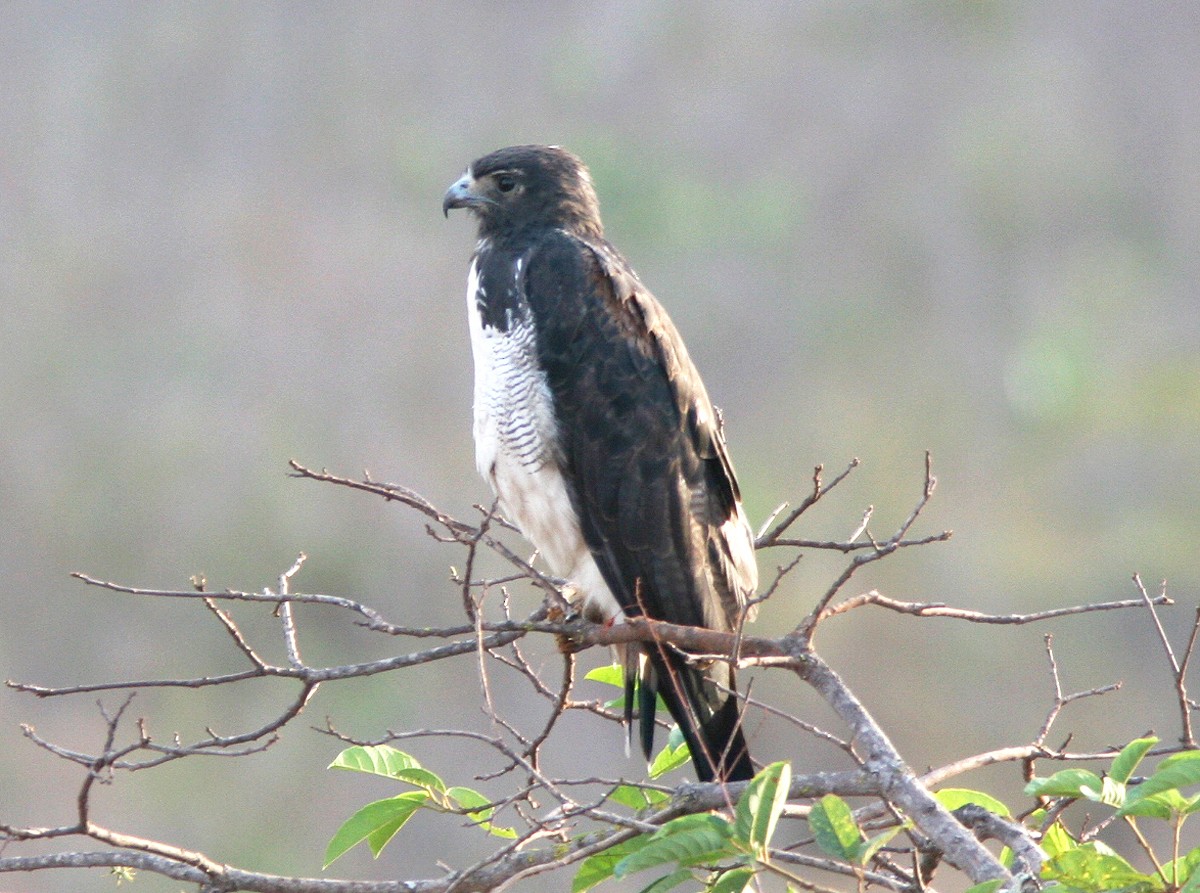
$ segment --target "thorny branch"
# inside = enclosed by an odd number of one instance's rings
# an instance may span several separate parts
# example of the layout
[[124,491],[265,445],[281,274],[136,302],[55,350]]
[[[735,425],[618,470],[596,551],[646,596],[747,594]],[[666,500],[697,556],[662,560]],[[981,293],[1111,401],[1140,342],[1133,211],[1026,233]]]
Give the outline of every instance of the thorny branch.
[[[0,871],[37,871],[68,867],[139,868],[211,891],[247,890],[278,893],[461,893],[508,888],[521,879],[570,865],[690,813],[728,809],[746,784],[641,785],[668,795],[665,803],[631,816],[609,800],[622,779],[551,776],[540,756],[565,714],[579,710],[618,723],[622,712],[574,697],[575,654],[564,653],[558,683],[548,683],[520,644],[527,636],[557,635],[579,648],[649,641],[664,642],[702,660],[728,660],[742,666],[788,670],[820,694],[847,727],[837,735],[746,695],[747,709],[792,726],[843,751],[853,769],[794,774],[788,800],[798,801],[830,793],[869,800],[855,812],[863,820],[887,823],[910,820],[914,862],[947,861],[975,881],[1013,878],[978,841],[984,833],[1005,835],[1012,831],[981,816],[950,815],[928,794],[930,789],[964,773],[999,763],[1018,763],[1030,775],[1035,761],[1104,760],[1113,754],[1072,752],[1046,744],[1051,727],[1068,703],[1114,690],[1115,685],[1064,695],[1049,638],[1045,642],[1055,692],[1050,712],[1031,742],[972,755],[916,776],[863,705],[811,645],[818,624],[868,605],[917,617],[939,617],[972,623],[1017,625],[1094,612],[1143,606],[1150,611],[1171,666],[1183,719],[1183,745],[1193,743],[1185,678],[1200,626],[1200,612],[1181,661],[1176,658],[1155,608],[1172,604],[1165,591],[1151,598],[1135,577],[1141,599],[1081,605],[1023,614],[988,614],[935,603],[901,602],[874,590],[844,599],[841,593],[857,570],[902,548],[944,541],[951,532],[909,537],[937,486],[928,453],[921,496],[892,536],[879,540],[869,530],[873,507],[864,511],[856,530],[844,540],[790,536],[800,518],[859,467],[857,458],[827,483],[817,466],[808,495],[790,512],[783,503],[761,527],[756,547],[795,549],[753,603],[765,602],[777,593],[806,550],[829,550],[851,556],[843,570],[793,631],[775,638],[678,626],[638,618],[606,628],[570,615],[562,590],[566,582],[541,572],[505,541],[514,528],[490,507],[475,525],[453,518],[410,489],[369,479],[352,480],[290,462],[295,476],[359,490],[401,503],[424,517],[430,537],[466,549],[465,572],[452,574],[469,617],[466,624],[430,629],[398,625],[364,602],[340,596],[290,591],[305,555],[279,576],[274,590],[207,592],[199,577],[191,590],[143,589],[75,573],[87,586],[140,597],[196,600],[218,622],[248,667],[218,675],[77,684],[53,688],[9,681],[9,687],[44,698],[112,691],[128,693],[115,712],[100,708],[105,732],[96,754],[62,746],[25,727],[25,734],[36,746],[83,769],[73,821],[55,828],[32,828],[0,823],[0,842],[90,840],[108,849],[11,856],[0,845]],[[111,783],[116,775],[198,755],[247,756],[270,747],[324,685],[467,655],[477,654],[484,675],[489,661],[526,680],[549,710],[535,732],[525,732],[493,706],[491,734],[461,729],[391,729],[373,743],[446,738],[469,740],[502,760],[501,768],[477,772],[492,778],[516,771],[524,780],[491,807],[519,826],[518,837],[475,863],[423,881],[368,881],[278,876],[236,868],[199,852],[113,830],[95,820],[91,794],[96,781]],[[151,735],[146,718],[128,719],[138,689],[210,687],[267,678],[294,679],[296,692],[269,722],[228,735],[212,731],[190,742]],[[357,626],[402,640],[441,639],[441,644],[377,660],[325,666],[309,665],[303,657],[299,607],[316,604],[346,612]],[[871,871],[789,848],[771,851],[775,861],[898,890],[911,890],[924,881],[880,855]],[[269,662],[222,604],[268,605],[279,619],[286,660]],[[511,615],[506,586],[525,581],[543,592],[543,605],[522,619]],[[508,570],[492,578],[476,575],[480,549],[499,557]],[[483,593],[500,592],[500,618],[484,617]],[[789,819],[807,815],[808,807],[796,803],[785,812]],[[327,721],[323,732],[353,743]],[[1026,847],[1028,864],[1036,865],[1039,853]],[[826,889],[812,879],[800,879],[808,889]]]

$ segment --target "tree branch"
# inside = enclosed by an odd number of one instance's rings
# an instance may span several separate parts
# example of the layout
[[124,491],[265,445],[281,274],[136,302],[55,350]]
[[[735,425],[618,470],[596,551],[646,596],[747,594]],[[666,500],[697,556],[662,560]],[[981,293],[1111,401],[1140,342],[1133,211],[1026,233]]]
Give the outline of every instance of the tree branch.
[[[664,803],[632,816],[622,811],[621,779],[551,776],[540,759],[566,709],[587,709],[609,720],[620,715],[598,703],[573,701],[574,656],[564,654],[560,680],[551,682],[519,640],[532,635],[557,635],[576,649],[651,641],[675,649],[688,660],[787,670],[823,697],[848,729],[837,735],[745,695],[745,706],[782,719],[838,747],[857,769],[794,775],[788,800],[826,796],[869,798],[854,814],[862,820],[913,821],[909,836],[975,881],[1012,878],[963,823],[983,828],[986,818],[950,815],[928,791],[948,779],[995,763],[1111,759],[1113,753],[1072,753],[1045,745],[1051,726],[1067,703],[1114,689],[1115,685],[1064,695],[1050,641],[1046,642],[1055,700],[1033,743],[968,756],[917,777],[857,697],[811,646],[815,629],[824,620],[868,605],[916,617],[1017,625],[1095,611],[1148,607],[1170,661],[1184,721],[1184,743],[1192,741],[1184,677],[1200,631],[1200,612],[1181,661],[1176,659],[1155,608],[1172,603],[1164,591],[1152,599],[1136,579],[1142,599],[1090,604],[1022,614],[989,614],[936,603],[902,602],[872,591],[834,603],[857,569],[905,547],[946,540],[950,531],[921,538],[909,534],[937,487],[927,453],[923,490],[908,515],[887,540],[877,540],[869,529],[871,509],[845,541],[785,537],[797,520],[850,474],[857,459],[826,485],[816,468],[811,493],[780,521],[783,505],[764,524],[755,546],[838,550],[852,558],[805,618],[783,637],[748,636],[740,623],[734,633],[679,626],[637,617],[606,627],[564,614],[562,589],[568,583],[539,572],[500,539],[512,526],[483,506],[478,525],[457,521],[409,489],[365,479],[360,482],[290,463],[296,476],[348,487],[401,503],[423,515],[430,536],[467,551],[464,574],[452,573],[471,622],[437,629],[401,627],[364,602],[338,596],[291,592],[292,580],[305,560],[303,555],[277,578],[276,591],[207,593],[199,580],[192,591],[135,588],[76,573],[86,585],[139,597],[193,599],[218,621],[249,668],[229,674],[46,687],[8,681],[8,686],[43,698],[114,690],[131,693],[112,714],[103,710],[104,741],[95,755],[51,742],[26,726],[25,734],[35,745],[82,768],[75,823],[36,829],[0,824],[0,838],[11,842],[97,840],[115,852],[82,851],[33,856],[0,856],[0,872],[70,867],[141,868],[213,893],[240,890],[268,893],[467,893],[494,889],[575,863],[688,814],[729,810],[749,784],[641,785],[670,795]],[[389,732],[377,742],[453,737],[473,741],[503,763],[500,770],[480,765],[476,776],[493,778],[516,771],[526,776],[488,808],[516,816],[517,836],[478,861],[435,878],[379,882],[269,875],[230,866],[207,854],[109,828],[91,816],[91,793],[96,782],[109,782],[115,772],[147,769],[181,758],[204,755],[240,756],[264,750],[305,710],[321,686],[469,655],[478,655],[481,675],[497,661],[526,679],[551,712],[533,728],[523,728],[493,704],[491,735],[463,729],[404,729]],[[117,735],[138,689],[201,688],[274,678],[293,679],[299,690],[262,726],[232,734],[209,733],[191,742],[154,740],[141,717],[133,734]],[[445,640],[435,646],[371,661],[311,667],[302,657],[299,604],[331,606],[365,629],[397,637]],[[286,658],[279,665],[266,660],[221,604],[232,601],[267,605],[277,616]],[[888,855],[878,854],[871,871],[782,851],[777,858],[819,870],[847,871],[878,886],[911,890],[923,881]],[[544,592],[543,605],[522,619],[512,617],[506,584],[526,579]],[[476,580],[475,558],[481,546],[508,563],[513,574]],[[798,551],[753,603],[765,601],[801,558]],[[808,807],[788,805],[785,817],[805,816]],[[352,743],[327,720],[325,732]],[[796,885],[822,889],[804,878],[794,878]],[[478,823],[475,810],[456,810]]]

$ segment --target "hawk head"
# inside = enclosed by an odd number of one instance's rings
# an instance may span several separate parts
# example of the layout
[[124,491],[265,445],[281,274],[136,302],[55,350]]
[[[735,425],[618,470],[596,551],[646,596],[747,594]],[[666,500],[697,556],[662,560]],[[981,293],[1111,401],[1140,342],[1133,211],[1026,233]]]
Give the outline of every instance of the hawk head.
[[525,145],[499,149],[472,162],[464,174],[446,192],[443,203],[444,214],[453,208],[467,208],[478,218],[481,239],[538,228],[561,228],[587,239],[603,238],[598,202],[588,169],[574,154],[555,146]]

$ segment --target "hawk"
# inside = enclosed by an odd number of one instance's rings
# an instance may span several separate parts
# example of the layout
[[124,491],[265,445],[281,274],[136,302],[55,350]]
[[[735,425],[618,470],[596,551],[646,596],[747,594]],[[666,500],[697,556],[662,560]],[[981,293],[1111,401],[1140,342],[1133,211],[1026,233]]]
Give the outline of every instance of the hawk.
[[[536,547],[554,573],[574,583],[574,607],[590,620],[608,623],[635,616],[724,631],[733,629],[758,583],[753,544],[718,415],[673,323],[621,254],[605,240],[596,194],[588,170],[576,156],[558,147],[527,145],[501,149],[475,160],[445,194],[442,211],[464,207],[477,218],[479,238],[469,268],[467,304],[475,371],[474,434],[477,467],[497,496],[501,510]],[[648,759],[653,745],[656,697],[660,695],[682,732],[700,781],[752,778],[753,768],[742,731],[732,666],[721,660],[696,660],[670,645],[648,643],[626,649],[626,720],[631,726],[636,678],[641,746]]]

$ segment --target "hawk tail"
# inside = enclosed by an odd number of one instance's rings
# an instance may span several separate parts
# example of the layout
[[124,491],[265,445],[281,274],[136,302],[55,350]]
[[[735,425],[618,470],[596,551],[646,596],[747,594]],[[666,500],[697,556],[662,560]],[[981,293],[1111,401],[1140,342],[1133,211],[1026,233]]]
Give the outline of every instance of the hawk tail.
[[[718,688],[703,671],[689,664],[679,654],[652,647],[647,654],[639,656],[637,698],[640,743],[648,761],[653,751],[657,698],[661,696],[687,743],[698,778],[702,782],[747,780],[753,777],[754,770],[743,731],[737,696]],[[627,665],[626,684],[626,719],[630,721],[633,707],[635,675]],[[732,672],[729,673],[729,689],[734,689]]]

